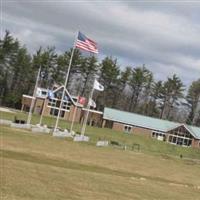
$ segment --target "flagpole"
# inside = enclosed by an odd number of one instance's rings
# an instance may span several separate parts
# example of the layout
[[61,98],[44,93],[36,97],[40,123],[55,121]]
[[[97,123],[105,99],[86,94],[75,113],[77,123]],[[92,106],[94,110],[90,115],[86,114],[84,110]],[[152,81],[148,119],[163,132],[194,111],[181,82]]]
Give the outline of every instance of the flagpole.
[[87,106],[86,115],[84,119],[81,131],[81,135],[83,135],[84,137],[86,127],[89,114],[90,104],[89,102],[91,97],[91,100],[93,98],[94,88],[94,83],[93,86],[91,93],[90,93]]
[[57,129],[57,128],[59,120],[61,110],[62,106],[63,98],[64,100],[64,95],[65,93],[68,80],[71,66],[74,53],[76,45],[76,42],[78,37],[78,33],[77,31],[77,35],[76,35],[72,51],[69,64],[67,72],[65,81],[63,90],[62,95],[61,101],[60,104],[58,113],[55,126],[54,129],[54,133]]
[[32,112],[36,97],[36,90],[37,92],[38,83],[40,75],[41,69],[41,65],[38,71],[36,82],[34,89],[32,101],[31,99],[31,105],[29,111],[28,117],[27,120],[27,124],[30,124],[32,116]]

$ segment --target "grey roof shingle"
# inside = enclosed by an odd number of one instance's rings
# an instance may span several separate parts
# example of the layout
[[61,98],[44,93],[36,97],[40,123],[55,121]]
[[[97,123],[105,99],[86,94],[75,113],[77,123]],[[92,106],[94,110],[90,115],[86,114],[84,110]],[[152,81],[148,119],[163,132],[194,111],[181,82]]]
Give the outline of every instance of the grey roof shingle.
[[[175,128],[184,124],[178,123],[160,119],[155,118],[151,117],[145,116],[138,114],[127,112],[114,109],[105,107],[104,109],[103,118],[105,119],[123,123],[126,124],[137,126],[159,131],[166,132]],[[184,125],[191,133],[194,137],[200,139],[200,128],[186,125]]]

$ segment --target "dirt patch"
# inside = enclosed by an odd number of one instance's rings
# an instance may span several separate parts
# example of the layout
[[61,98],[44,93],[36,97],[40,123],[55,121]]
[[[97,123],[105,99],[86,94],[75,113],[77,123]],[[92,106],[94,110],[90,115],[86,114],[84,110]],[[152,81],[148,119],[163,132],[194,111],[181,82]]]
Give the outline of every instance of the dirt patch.
[[196,160],[192,159],[194,160],[190,159],[186,159],[188,160],[185,160],[185,164],[188,165],[200,165],[200,160]]

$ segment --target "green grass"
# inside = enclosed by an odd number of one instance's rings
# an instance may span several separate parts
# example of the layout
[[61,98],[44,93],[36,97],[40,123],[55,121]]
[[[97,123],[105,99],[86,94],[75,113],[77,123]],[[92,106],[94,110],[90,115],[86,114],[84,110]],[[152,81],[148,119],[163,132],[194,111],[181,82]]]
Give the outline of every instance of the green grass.
[[[111,140],[116,141],[123,145],[126,145],[128,150],[131,150],[133,144],[139,144],[140,146],[140,151],[149,154],[167,155],[174,156],[178,156],[183,155],[184,158],[187,158],[200,159],[200,149],[181,147],[173,145],[160,141],[151,138],[147,136],[141,135],[126,134],[121,132],[115,131],[111,129],[104,128],[100,128],[92,127],[88,126],[86,130],[86,135],[90,136],[90,140],[89,145],[95,145],[96,143],[100,138],[103,139],[105,138],[106,140],[111,141]],[[18,111],[17,110],[15,114],[12,113],[0,112],[0,118],[3,119],[14,120],[14,116],[18,117],[17,118],[26,120],[27,118],[27,113]],[[47,124],[50,127],[54,127],[56,118],[52,117],[44,117],[43,120],[43,124]],[[70,123],[67,122],[63,120],[59,120],[59,127],[63,129],[66,128],[70,129]],[[35,124],[39,123],[40,116],[36,115],[33,115],[31,123]],[[81,126],[80,124],[75,124],[74,129],[76,132],[80,132]]]
[[[91,143],[76,143],[69,139],[63,139],[55,138],[47,134],[35,134],[27,130],[16,129],[6,126],[0,126],[1,146],[0,150],[1,160],[1,180],[0,189],[1,199],[6,200],[36,200],[73,199],[77,200],[110,199],[116,199],[125,200],[129,199],[144,200],[176,199],[187,200],[198,200],[200,191],[200,164],[198,160],[182,159],[161,154],[141,152],[125,151],[121,149],[109,147],[105,148],[98,148]],[[100,131],[101,129],[87,129],[94,135],[94,130]],[[109,137],[114,137],[113,134],[121,134],[117,132],[111,132]],[[117,140],[124,137],[123,133],[121,136],[117,136]],[[144,138],[139,139],[144,142]]]

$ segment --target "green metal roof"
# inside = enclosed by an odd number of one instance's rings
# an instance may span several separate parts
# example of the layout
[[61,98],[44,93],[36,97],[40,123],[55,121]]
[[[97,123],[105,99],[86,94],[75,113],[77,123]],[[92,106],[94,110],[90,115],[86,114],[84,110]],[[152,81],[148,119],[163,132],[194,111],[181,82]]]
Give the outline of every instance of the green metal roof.
[[[110,108],[105,107],[104,110],[103,119],[105,119],[122,123],[135,126],[142,127],[146,128],[163,132],[166,132],[175,128],[179,126],[184,125],[182,124],[165,120],[163,120],[151,117],[141,115],[133,113],[122,111]],[[200,139],[200,128],[196,127],[189,126],[185,125],[194,137]]]
[[196,138],[200,139],[200,128],[198,127],[190,126],[186,125],[190,131],[190,132],[194,134],[192,135]]

